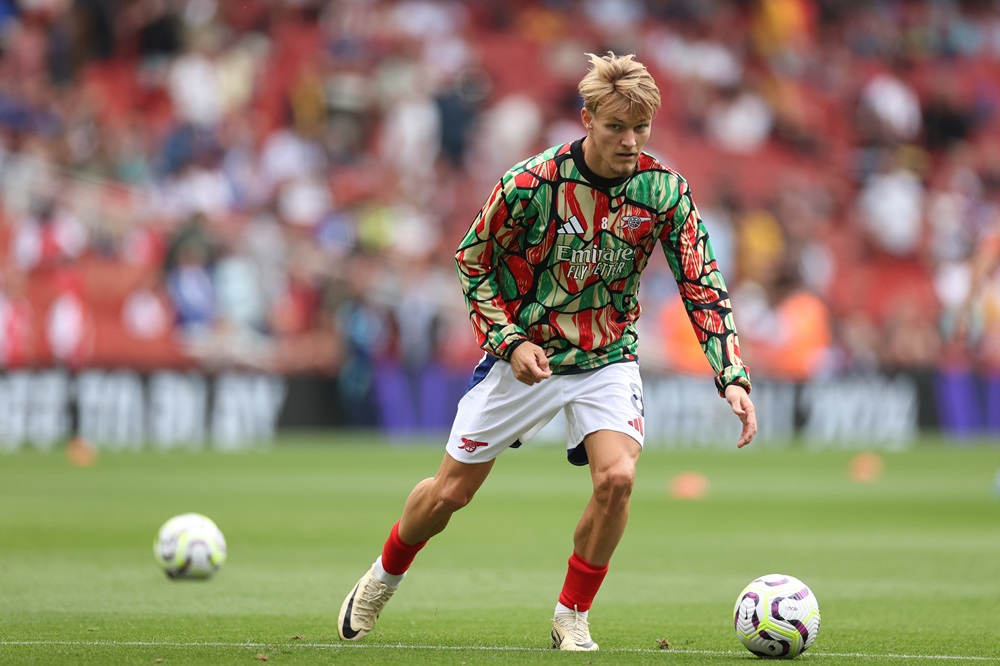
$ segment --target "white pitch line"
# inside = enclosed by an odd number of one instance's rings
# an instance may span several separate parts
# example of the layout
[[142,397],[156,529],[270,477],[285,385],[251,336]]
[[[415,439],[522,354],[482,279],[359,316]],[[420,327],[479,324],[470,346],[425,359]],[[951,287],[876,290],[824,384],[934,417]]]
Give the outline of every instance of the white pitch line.
[[[286,643],[184,642],[150,641],[26,641],[0,641],[0,646],[69,646],[120,647],[124,646],[151,647],[217,647],[270,649],[292,647],[308,648],[422,650],[476,651],[485,652],[548,652],[552,648],[507,646],[447,646],[365,643],[315,643],[295,641]],[[963,656],[959,655],[923,655],[888,653],[838,653],[809,651],[804,655],[808,658],[843,658],[956,661],[983,662],[1000,662],[1000,657]],[[616,653],[671,654],[687,654],[721,656],[741,655],[746,653],[736,650],[703,650],[678,648],[658,649],[628,648],[610,648],[601,651]]]

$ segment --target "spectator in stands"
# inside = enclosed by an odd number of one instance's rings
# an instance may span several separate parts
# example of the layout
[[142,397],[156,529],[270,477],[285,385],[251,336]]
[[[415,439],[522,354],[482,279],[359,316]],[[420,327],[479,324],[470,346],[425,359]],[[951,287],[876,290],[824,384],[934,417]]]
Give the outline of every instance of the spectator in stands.
[[863,227],[874,248],[894,257],[915,257],[924,239],[924,206],[925,190],[920,178],[911,165],[906,162],[907,151],[898,150],[890,153],[883,153],[882,165],[862,186],[857,201]]
[[736,153],[752,153],[759,150],[769,138],[775,123],[774,112],[760,93],[748,83],[722,89],[716,99],[709,105],[706,120],[706,134],[726,151]]
[[214,249],[210,238],[204,228],[202,216],[195,216],[176,238],[168,251],[166,273],[166,283],[177,320],[177,325],[183,338],[193,343],[204,342],[210,335],[217,318],[216,296],[211,271]]
[[215,295],[215,344],[220,348],[219,355],[237,365],[262,368],[266,366],[270,345],[266,335],[266,320],[267,308],[259,275],[253,262],[245,253],[244,244],[239,240],[231,240],[216,260],[212,272],[212,290]]
[[386,352],[386,346],[389,340],[388,315],[380,305],[374,302],[364,279],[372,277],[372,266],[368,261],[355,264],[355,270],[347,284],[348,290],[344,298],[337,303],[333,312],[338,329],[342,332],[343,360],[339,369],[337,385],[339,399],[346,413],[349,425],[359,427],[374,427],[379,421],[379,413],[374,391],[376,367],[379,360]]
[[832,355],[833,327],[828,306],[816,293],[804,287],[795,262],[790,257],[774,272],[764,290],[764,304],[767,314],[763,320],[758,319],[755,326],[744,327],[746,357],[759,375],[783,381],[805,383],[822,379],[831,375],[835,364]]
[[919,97],[907,79],[910,64],[902,59],[896,59],[891,65],[874,74],[861,88],[859,96],[859,112],[863,118],[870,119],[869,129],[876,140],[891,144],[912,142],[918,138],[922,127],[922,111]]
[[87,248],[87,232],[73,211],[53,198],[46,197],[37,201],[33,212],[17,221],[12,244],[13,258],[19,268],[26,271],[55,269],[66,266],[84,254]]
[[174,314],[157,272],[150,271],[146,273],[138,285],[126,295],[121,308],[121,316],[124,329],[130,336],[142,340],[156,340],[167,336],[172,330]]
[[91,305],[85,300],[84,287],[82,277],[74,271],[60,271],[55,282],[56,293],[46,313],[45,339],[53,361],[71,368],[79,368],[84,364],[91,353],[94,345],[95,325]]
[[222,81],[217,68],[222,36],[217,27],[206,27],[196,32],[189,32],[190,48],[182,52],[172,61],[168,76],[168,89],[178,120],[196,127],[214,127],[222,120],[225,109]]

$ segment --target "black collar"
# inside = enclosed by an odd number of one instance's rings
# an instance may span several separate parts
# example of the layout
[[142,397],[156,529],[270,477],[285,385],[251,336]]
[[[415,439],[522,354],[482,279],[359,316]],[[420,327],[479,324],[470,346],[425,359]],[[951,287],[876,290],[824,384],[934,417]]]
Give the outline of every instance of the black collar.
[[587,165],[585,160],[582,146],[584,139],[575,140],[571,145],[571,154],[578,169],[585,178],[589,182],[593,185],[604,188],[612,188],[620,185],[626,182],[632,175],[628,175],[614,178],[605,178],[594,173]]

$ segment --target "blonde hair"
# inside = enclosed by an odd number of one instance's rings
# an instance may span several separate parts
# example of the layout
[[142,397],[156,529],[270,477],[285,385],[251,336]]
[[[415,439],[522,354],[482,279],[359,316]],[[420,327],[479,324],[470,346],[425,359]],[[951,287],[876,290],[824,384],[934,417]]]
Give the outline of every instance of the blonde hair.
[[644,65],[634,59],[634,55],[630,54],[618,56],[609,50],[605,56],[587,53],[591,63],[591,68],[578,85],[578,90],[587,109],[596,115],[625,118],[636,113],[652,118],[661,106],[660,94],[653,78]]

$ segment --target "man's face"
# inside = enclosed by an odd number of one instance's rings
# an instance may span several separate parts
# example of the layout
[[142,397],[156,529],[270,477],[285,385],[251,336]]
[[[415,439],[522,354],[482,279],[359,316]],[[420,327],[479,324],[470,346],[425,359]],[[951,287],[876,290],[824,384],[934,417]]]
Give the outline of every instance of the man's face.
[[588,135],[584,143],[584,154],[587,165],[598,176],[609,178],[616,178],[630,175],[635,170],[638,158],[649,138],[651,127],[651,118],[636,114],[626,117],[617,117],[593,114],[585,108],[580,112]]

